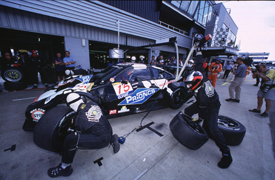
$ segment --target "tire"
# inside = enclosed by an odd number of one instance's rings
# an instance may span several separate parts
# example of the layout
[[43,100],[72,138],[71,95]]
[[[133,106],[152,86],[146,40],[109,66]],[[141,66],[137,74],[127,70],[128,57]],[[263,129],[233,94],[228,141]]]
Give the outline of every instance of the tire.
[[62,106],[58,106],[56,107],[51,109],[44,114],[41,118],[36,125],[34,129],[33,138],[34,141],[37,146],[43,149],[56,152],[61,152],[63,148],[63,143],[65,138],[68,133],[67,131],[71,124],[71,119],[75,117],[76,114],[71,108]]
[[200,148],[206,141],[207,143],[208,138],[207,134],[203,128],[198,124],[193,122],[194,123],[189,123],[188,118],[189,117],[185,115],[180,111],[171,121],[169,126],[172,133],[175,138],[183,145],[188,148],[192,150],[196,150]]
[[218,118],[218,127],[219,129],[222,133],[227,143],[227,145],[236,146],[240,144],[242,142],[246,132],[246,130],[245,126],[236,120],[225,116],[219,115]]
[[177,109],[181,107],[184,103],[187,95],[186,91],[182,88],[177,88],[172,94],[169,99],[169,107],[173,109]]
[[16,68],[10,68],[3,70],[1,73],[2,78],[6,81],[9,82],[18,82],[23,80],[24,79],[24,75],[22,71],[20,69]]
[[4,85],[5,89],[9,91],[18,90],[26,89],[27,87],[27,86],[26,82],[20,81],[16,82],[12,82],[6,81],[8,82],[4,82]]

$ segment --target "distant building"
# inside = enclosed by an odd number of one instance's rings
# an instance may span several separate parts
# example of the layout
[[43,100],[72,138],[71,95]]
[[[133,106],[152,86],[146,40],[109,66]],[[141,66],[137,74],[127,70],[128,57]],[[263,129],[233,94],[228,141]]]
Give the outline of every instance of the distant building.
[[252,58],[253,61],[267,61],[268,57],[270,53],[265,53],[267,52],[261,53],[252,53],[244,52],[240,52],[239,51],[238,56],[240,56],[244,58],[248,58],[246,57]]
[[[1,18],[0,25],[1,41],[6,43],[0,43],[0,49],[1,53],[7,50],[12,51],[19,56],[23,55],[27,56],[28,51],[35,49],[39,54],[48,64],[52,63],[55,55],[58,51],[64,54],[64,50],[69,50],[71,54],[76,60],[76,65],[80,65],[84,68],[105,68],[107,64],[118,60],[109,56],[109,50],[119,47],[124,51],[131,47],[148,45],[163,41],[176,36],[179,49],[180,59],[184,59],[191,48],[193,35],[196,33],[205,34],[206,25],[212,20],[215,1],[168,1],[161,0],[143,1],[121,0],[106,0],[94,1],[90,0],[80,1],[16,0],[0,0],[0,12]],[[131,61],[131,57],[135,56],[138,62],[142,59],[146,63],[150,63],[152,54],[157,57],[161,54],[168,58],[175,54],[175,48],[171,45],[151,48],[127,51],[124,55],[124,61]],[[120,34],[119,39],[118,37],[118,23]]]

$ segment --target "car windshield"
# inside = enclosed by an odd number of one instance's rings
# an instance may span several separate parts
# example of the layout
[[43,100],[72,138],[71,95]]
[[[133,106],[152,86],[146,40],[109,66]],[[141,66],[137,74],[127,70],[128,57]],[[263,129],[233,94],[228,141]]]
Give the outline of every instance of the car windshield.
[[123,68],[118,66],[112,66],[112,68],[111,68],[106,72],[97,74],[93,77],[95,77],[94,82],[95,84],[108,82],[110,78],[115,76],[117,74],[123,70]]

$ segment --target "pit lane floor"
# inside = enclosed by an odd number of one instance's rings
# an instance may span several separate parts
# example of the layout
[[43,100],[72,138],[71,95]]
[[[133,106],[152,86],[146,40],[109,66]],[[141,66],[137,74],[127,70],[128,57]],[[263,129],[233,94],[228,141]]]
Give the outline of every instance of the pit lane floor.
[[[150,126],[159,132],[164,136],[160,136],[146,128],[138,132],[134,132],[128,137],[118,153],[114,155],[111,147],[98,150],[78,150],[73,163],[74,173],[66,179],[87,179],[106,180],[113,179],[117,180],[148,179],[170,180],[183,179],[248,179],[252,180],[267,179],[275,179],[275,163],[272,149],[273,147],[271,130],[275,130],[275,112],[274,104],[268,118],[262,118],[258,114],[249,112],[248,110],[256,107],[256,94],[259,88],[254,86],[255,81],[249,76],[242,86],[241,103],[227,102],[224,100],[229,97],[228,92],[228,87],[230,84],[218,79],[216,89],[220,97],[221,105],[220,114],[234,118],[246,126],[246,134],[242,143],[238,146],[230,146],[231,151],[233,158],[233,162],[228,169],[221,169],[216,166],[221,157],[219,149],[211,139],[198,150],[190,150],[178,143],[172,135],[169,129],[169,124],[171,120],[180,110],[183,111],[190,103],[186,103],[179,110],[174,110],[167,108],[159,110],[153,111],[145,118],[143,125],[153,122],[156,123]],[[0,139],[1,143],[0,148],[0,179],[21,179],[25,180],[34,179],[50,179],[47,174],[47,169],[59,164],[61,160],[61,155],[41,149],[34,144],[32,132],[26,132],[21,129],[25,119],[24,114],[26,107],[44,90],[38,89],[36,90],[30,90],[11,92],[0,94]],[[145,113],[132,115],[111,119],[110,120],[114,132],[120,136],[124,135],[139,125],[141,120]],[[13,151],[4,151],[13,145],[17,148]],[[93,162],[103,157],[101,161],[102,165]],[[64,179],[64,177],[59,177],[55,179]]]

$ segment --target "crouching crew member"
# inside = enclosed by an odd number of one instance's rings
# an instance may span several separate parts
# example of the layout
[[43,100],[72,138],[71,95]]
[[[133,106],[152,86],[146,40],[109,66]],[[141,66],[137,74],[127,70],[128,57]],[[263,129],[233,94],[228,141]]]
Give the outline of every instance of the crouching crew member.
[[191,105],[185,109],[185,113],[191,117],[198,113],[200,118],[204,119],[203,128],[210,134],[222,153],[222,157],[219,163],[218,162],[218,167],[223,168],[228,168],[232,162],[232,158],[230,153],[230,149],[228,147],[223,134],[219,131],[217,122],[220,106],[219,96],[210,82],[204,73],[203,69],[202,54],[201,52],[197,52],[195,63],[195,71],[187,77],[186,82],[188,88],[195,93],[196,102]]
[[62,158],[62,162],[56,167],[50,168],[48,171],[48,175],[51,177],[64,176],[68,176],[72,174],[73,170],[71,166],[78,147],[82,147],[88,149],[99,149],[107,147],[110,143],[113,147],[114,154],[118,152],[120,148],[117,134],[113,135],[112,128],[107,118],[103,114],[100,108],[96,103],[92,101],[85,104],[79,95],[75,93],[70,93],[67,97],[67,104],[78,114],[74,121],[76,132],[71,133],[67,135],[64,141],[63,147]]

